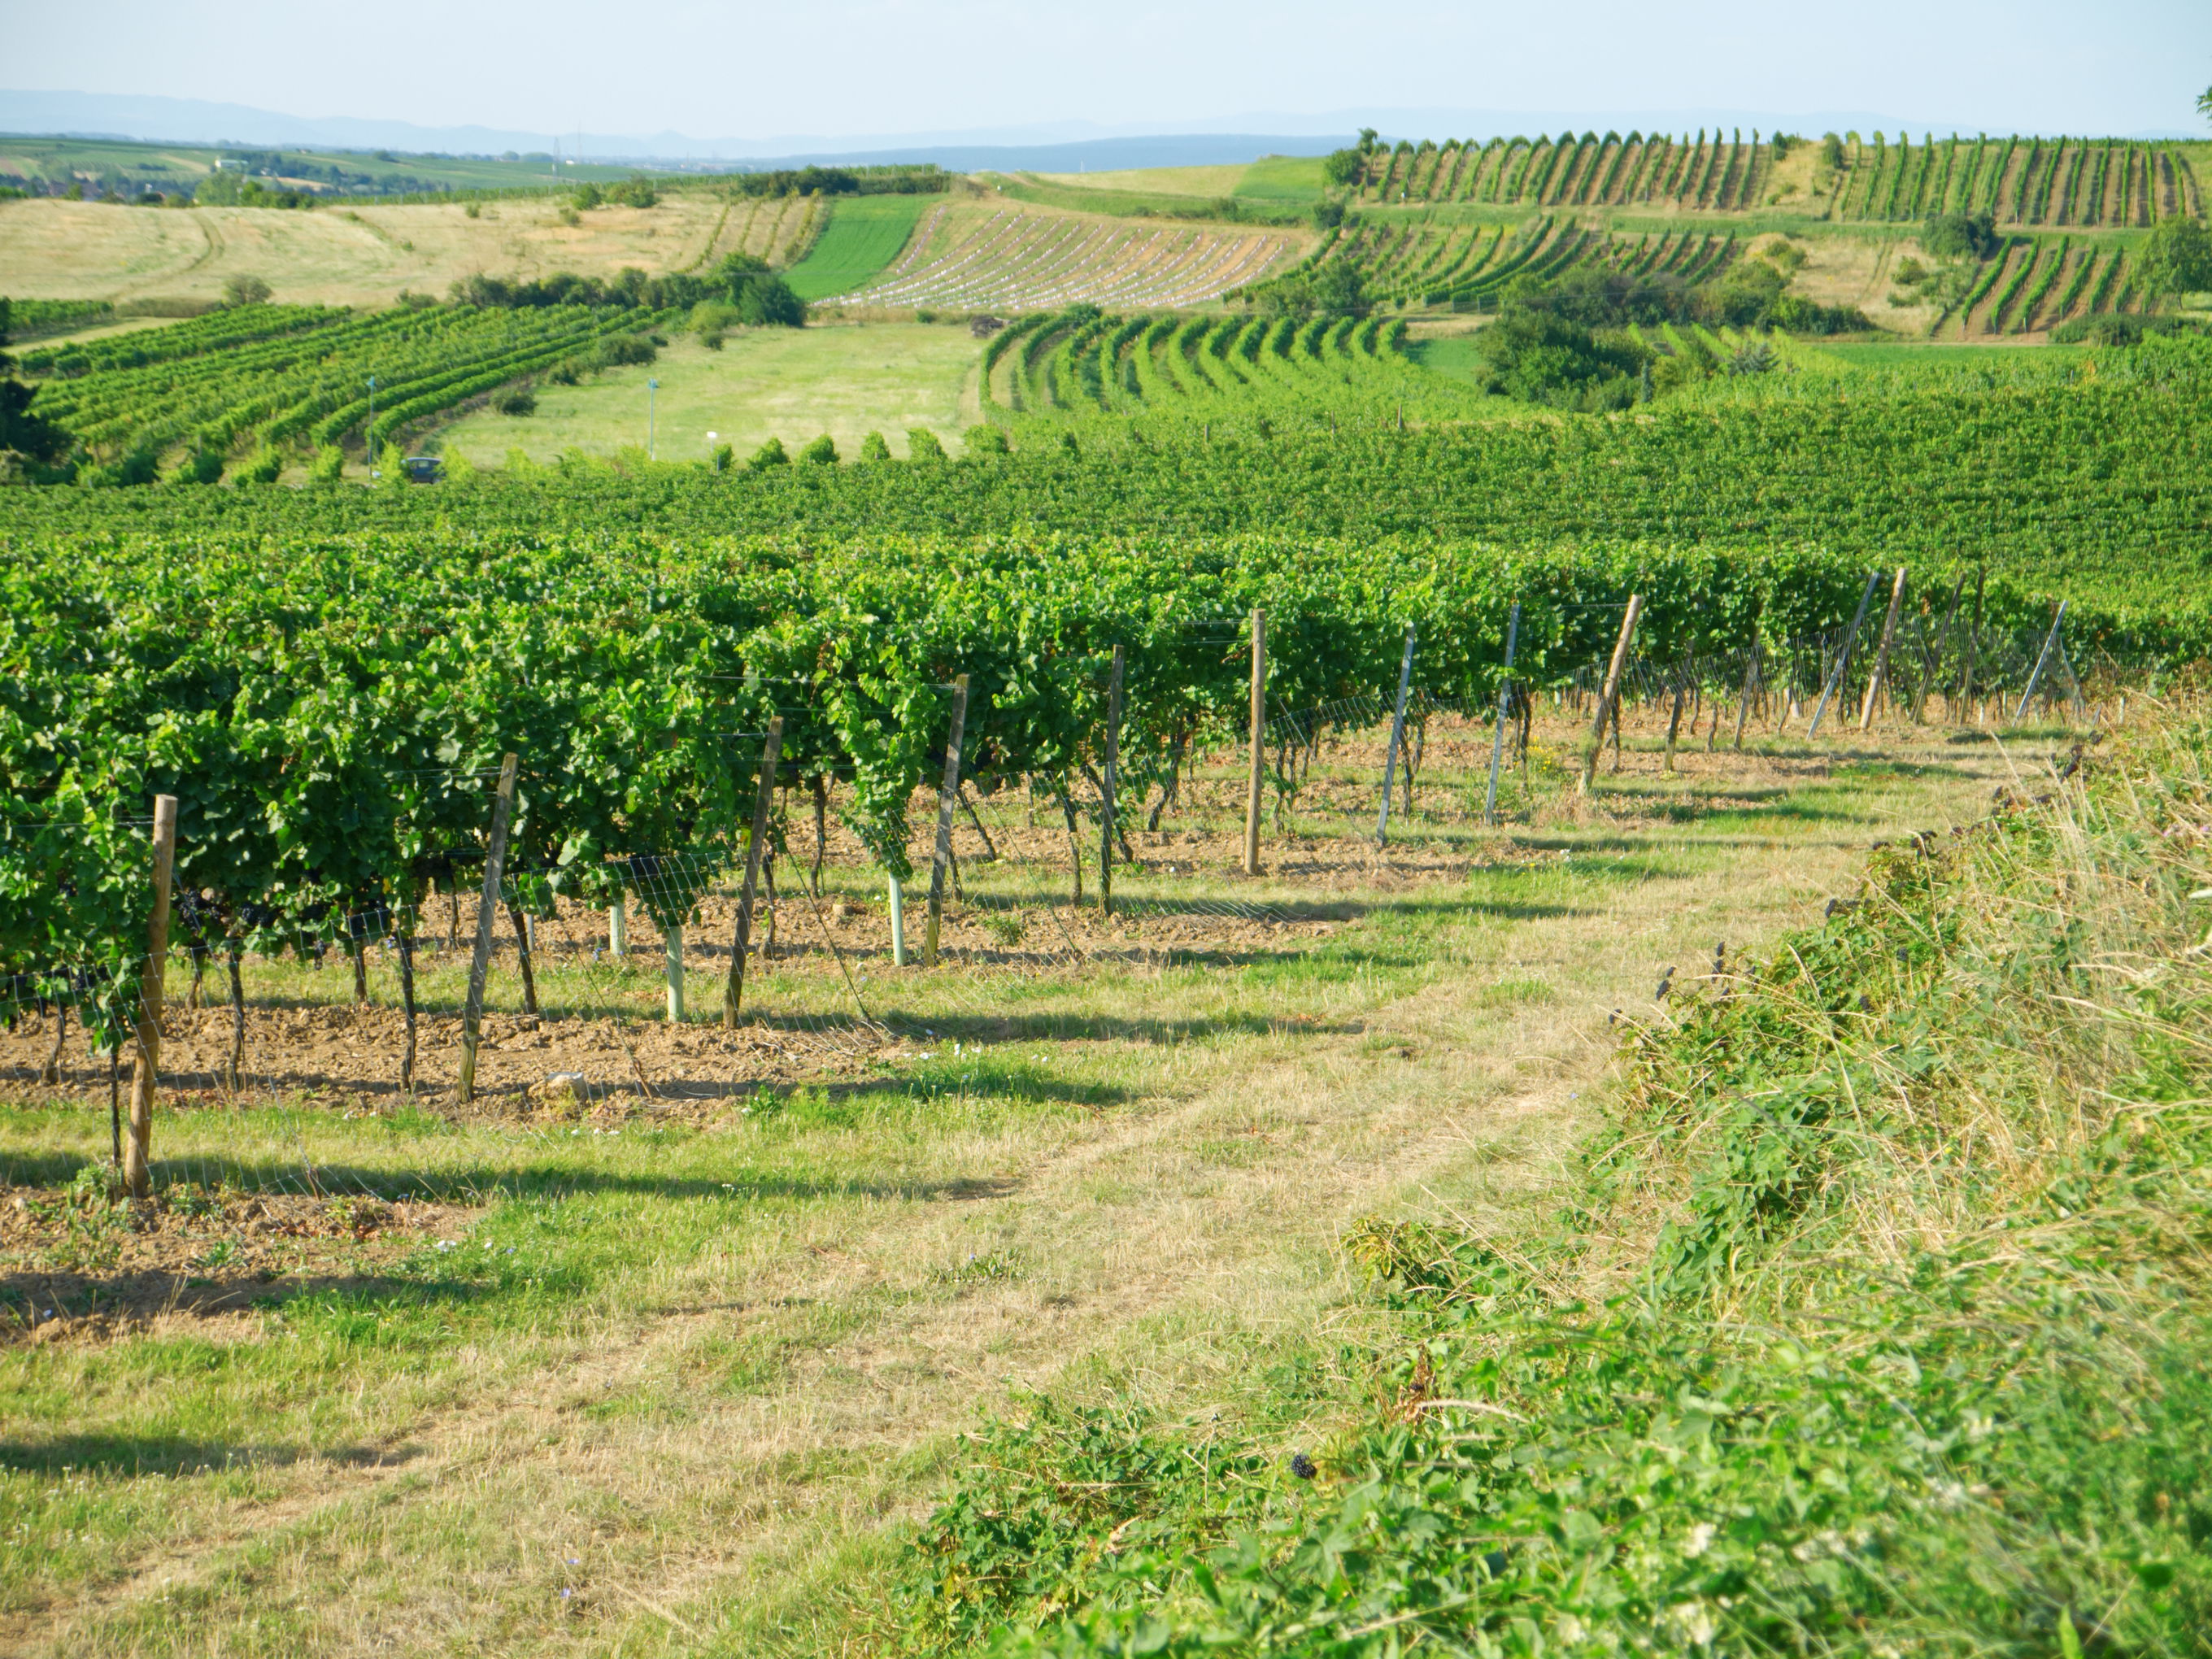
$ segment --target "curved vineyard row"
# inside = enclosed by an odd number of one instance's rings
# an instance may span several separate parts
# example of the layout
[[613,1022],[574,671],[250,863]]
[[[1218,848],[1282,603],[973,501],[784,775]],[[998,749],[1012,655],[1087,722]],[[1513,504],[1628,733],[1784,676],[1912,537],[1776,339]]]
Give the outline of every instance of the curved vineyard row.
[[[1881,132],[1844,143],[1840,167],[1829,168],[1814,143],[1701,132],[1681,136],[1607,133],[1411,143],[1371,152],[1354,187],[1355,200],[1377,204],[1460,203],[1540,209],[1647,206],[1676,210],[1743,212],[1790,198],[1841,222],[1911,222],[1942,211],[1990,211],[2002,224],[2053,228],[2143,227],[2171,216],[2203,212],[2202,189],[2185,151],[2175,145],[2117,139],[1899,137],[1894,144]],[[1796,177],[1781,170],[1800,156]]]
[[1547,215],[1517,229],[1492,225],[1364,220],[1348,226],[1307,267],[1316,270],[1338,263],[1357,268],[1369,297],[1380,301],[1479,309],[1518,276],[1555,277],[1579,266],[1594,265],[1644,275],[1674,274],[1693,284],[1718,275],[1735,251],[1732,234],[1674,231],[1633,236],[1609,234]]
[[343,311],[251,307],[170,330],[112,343],[131,349],[86,354],[87,366],[64,379],[59,359],[43,365],[54,372],[38,392],[40,414],[60,422],[100,460],[139,456],[145,465],[177,445],[219,460],[251,446],[330,445],[362,428],[372,410],[368,380],[374,375],[376,424],[363,438],[373,451],[407,421],[434,414],[514,379],[549,369],[581,352],[601,335],[647,325],[654,315],[625,309],[569,306],[514,309],[444,307],[360,315]]
[[1005,207],[983,216],[933,210],[904,253],[880,278],[864,288],[830,298],[826,303],[1028,311],[1055,309],[1075,302],[1163,307],[1200,304],[1267,273],[1295,250],[1294,239],[1279,233],[1237,232],[1052,216]]
[[[1818,349],[1786,348],[1808,366],[1738,381],[1724,378],[1618,416],[1461,420],[1464,394],[1446,376],[1382,356],[1360,370],[1404,377],[1404,412],[1328,365],[1335,323],[1243,324],[1218,358],[1197,349],[1221,319],[1161,317],[1097,330],[1098,384],[1120,412],[1088,416],[1047,407],[1012,421],[1011,457],[771,467],[719,475],[690,465],[504,474],[422,490],[94,490],[33,488],[0,491],[0,546],[21,547],[52,533],[88,541],[155,528],[180,539],[243,536],[295,542],[375,530],[434,536],[512,532],[560,538],[637,530],[678,538],[753,532],[831,538],[927,532],[986,536],[1025,528],[1088,535],[1101,527],[1180,538],[1276,532],[1357,538],[1407,534],[1547,546],[1591,538],[1853,552],[1872,562],[1961,556],[2035,576],[2051,592],[2095,597],[2143,632],[2212,645],[2212,562],[2202,534],[2212,502],[2212,349],[2185,338],[2072,356],[1993,352],[1945,369],[1822,375]],[[1012,382],[1011,352],[1061,318],[1030,324],[997,353],[994,388]],[[1211,389],[1224,373],[1245,385],[1232,398]],[[1046,339],[1030,362],[1048,362],[1062,343]]]

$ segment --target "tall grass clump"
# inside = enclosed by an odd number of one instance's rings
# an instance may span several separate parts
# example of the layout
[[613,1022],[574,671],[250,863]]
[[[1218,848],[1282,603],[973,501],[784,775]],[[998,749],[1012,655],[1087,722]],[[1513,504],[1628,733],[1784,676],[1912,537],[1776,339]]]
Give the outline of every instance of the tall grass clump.
[[[1213,1508],[1215,1547],[1192,1551],[1201,1526],[1160,1518],[1158,1483],[1097,1490],[1089,1549],[1057,1539],[1060,1558],[1085,1563],[1081,1604],[1030,1584],[997,1604],[1001,1651],[1027,1655],[2180,1655],[2212,1651],[2212,729],[2179,715],[2145,736],[2021,775],[1978,826],[1876,848],[1859,895],[1770,955],[1677,982],[1657,1018],[1629,1032],[1608,1127],[1583,1152],[1554,1233],[1535,1242],[1428,1224],[1372,1222],[1347,1241],[1405,1322],[1362,1424],[1320,1457],[1319,1480]],[[942,1593],[969,1534],[957,1499],[925,1531],[915,1577]],[[1022,1583],[968,1558],[963,1583]],[[1174,1551],[1125,1547],[1143,1534],[1176,1540]]]

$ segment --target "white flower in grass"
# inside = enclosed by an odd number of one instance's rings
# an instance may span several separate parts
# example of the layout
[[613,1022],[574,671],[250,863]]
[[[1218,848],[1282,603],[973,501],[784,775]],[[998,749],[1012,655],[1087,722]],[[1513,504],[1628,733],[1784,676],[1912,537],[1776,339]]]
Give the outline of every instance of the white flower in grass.
[[1695,1559],[1705,1553],[1711,1547],[1717,1532],[1715,1525],[1709,1522],[1698,1522],[1691,1528],[1685,1541],[1683,1552],[1686,1558]]
[[1674,1604],[1668,1611],[1668,1616],[1685,1641],[1693,1646],[1709,1646],[1717,1633],[1717,1627],[1711,1611],[1701,1600]]

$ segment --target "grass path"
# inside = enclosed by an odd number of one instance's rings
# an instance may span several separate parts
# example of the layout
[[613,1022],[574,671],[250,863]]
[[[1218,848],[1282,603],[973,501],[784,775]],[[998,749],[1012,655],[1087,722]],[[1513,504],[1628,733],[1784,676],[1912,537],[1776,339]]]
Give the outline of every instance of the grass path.
[[[489,1208],[453,1255],[535,1263],[483,1307],[395,1308],[386,1324],[288,1307],[218,1341],[168,1332],[102,1348],[20,1346],[0,1357],[0,1497],[21,1520],[0,1553],[0,1647],[10,1652],[201,1655],[408,1652],[824,1654],[860,1651],[901,1521],[920,1516],[975,1416],[1036,1387],[1083,1398],[1115,1391],[1226,1435],[1258,1420],[1296,1425],[1280,1450],[1326,1439],[1347,1389],[1313,1383],[1374,1328],[1334,1241],[1363,1215],[1452,1212],[1500,1228],[1544,1199],[1606,1070],[1611,1009],[1649,1016],[1660,969],[1700,972],[1717,938],[1749,948],[1844,890],[1869,840],[1975,817],[2004,765],[1987,750],[1955,750],[1732,781],[1700,754],[1668,781],[1639,756],[1597,812],[1516,833],[1569,854],[1562,863],[1479,873],[1463,886],[1381,889],[1365,921],[1306,951],[1231,968],[1137,970],[1053,994],[1066,1036],[1018,1041],[1034,1083],[1021,1094],[874,1089],[685,1139],[577,1141],[476,1128],[440,1153],[562,1169],[565,1179]],[[81,1114],[16,1112],[0,1121],[11,1138],[89,1146],[106,1132]],[[1105,1012],[1172,1016],[1185,1039],[1157,1044],[1112,1035]],[[361,1131],[393,1158],[409,1150],[380,1124]],[[83,1535],[43,1556],[33,1547],[64,1528]]]

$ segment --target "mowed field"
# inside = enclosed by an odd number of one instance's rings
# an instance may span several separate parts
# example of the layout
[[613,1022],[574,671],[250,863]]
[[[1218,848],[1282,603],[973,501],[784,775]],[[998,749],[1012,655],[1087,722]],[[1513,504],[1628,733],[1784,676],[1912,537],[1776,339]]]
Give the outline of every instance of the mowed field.
[[460,205],[369,206],[291,211],[237,208],[155,210],[44,199],[0,204],[0,293],[27,298],[216,301],[232,276],[260,276],[281,301],[372,307],[391,304],[402,289],[443,296],[451,282],[477,273],[528,278],[563,271],[607,276],[628,265],[658,273],[693,268],[738,248],[778,261],[808,232],[813,200],[791,198],[731,204],[699,193],[667,197],[653,208],[601,207],[581,214],[577,226],[562,223],[556,204],[517,200],[483,204],[472,219]]
[[600,457],[647,441],[647,379],[658,379],[655,451],[660,459],[703,460],[715,442],[730,442],[743,459],[772,435],[791,450],[827,431],[845,459],[852,459],[867,431],[881,431],[896,455],[906,455],[908,429],[927,427],[957,453],[959,434],[981,419],[975,388],[981,347],[963,327],[895,323],[812,325],[803,330],[761,329],[733,331],[720,351],[710,350],[689,336],[676,337],[654,365],[615,369],[573,386],[538,386],[536,413],[519,419],[483,410],[468,415],[441,434],[444,449],[480,465],[497,465],[516,447],[535,461],[550,462],[572,447]]
[[1289,268],[1311,244],[1310,233],[1295,229],[1127,218],[1061,211],[1002,197],[981,202],[946,201],[930,207],[900,257],[871,283],[831,298],[831,303],[902,308],[938,307],[997,310],[1042,310],[1077,303],[1165,308],[1206,304],[1229,289]]

